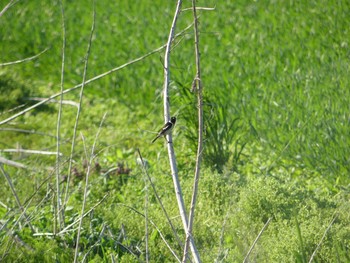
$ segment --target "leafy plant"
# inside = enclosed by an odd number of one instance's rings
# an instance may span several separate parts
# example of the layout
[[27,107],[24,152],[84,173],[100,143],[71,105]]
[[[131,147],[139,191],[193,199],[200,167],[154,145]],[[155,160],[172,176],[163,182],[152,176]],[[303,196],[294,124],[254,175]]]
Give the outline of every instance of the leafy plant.
[[[242,133],[242,127],[240,118],[234,116],[234,114],[231,110],[231,105],[226,100],[222,100],[222,97],[213,95],[209,100],[206,96],[204,103],[205,118],[204,137],[204,150],[203,157],[204,165],[211,167],[220,172],[222,172],[224,167],[228,162],[229,160],[233,162],[229,165],[235,169],[246,143],[240,141]],[[198,125],[196,117],[196,106],[193,94],[189,92],[187,88],[183,88],[183,103],[188,106],[184,108],[181,116],[185,121],[187,129],[185,135],[189,142],[190,147],[196,152],[198,133]]]
[[239,139],[241,126],[239,117],[233,117],[229,112],[229,105],[216,105],[212,109],[212,114],[209,118],[208,122],[206,126],[206,142],[204,152],[204,157],[210,167],[214,167],[216,169],[220,172],[222,172],[224,167],[232,155],[233,166],[235,167],[238,162],[243,149],[244,149],[246,143],[240,144]]

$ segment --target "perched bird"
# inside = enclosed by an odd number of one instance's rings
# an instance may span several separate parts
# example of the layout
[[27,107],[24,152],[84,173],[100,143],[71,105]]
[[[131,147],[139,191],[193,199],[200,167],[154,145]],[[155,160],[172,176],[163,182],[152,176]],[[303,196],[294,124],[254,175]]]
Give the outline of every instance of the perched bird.
[[157,135],[152,141],[153,144],[159,137],[164,136],[164,137],[169,134],[175,125],[176,121],[176,117],[171,117],[170,121],[167,122],[159,131]]

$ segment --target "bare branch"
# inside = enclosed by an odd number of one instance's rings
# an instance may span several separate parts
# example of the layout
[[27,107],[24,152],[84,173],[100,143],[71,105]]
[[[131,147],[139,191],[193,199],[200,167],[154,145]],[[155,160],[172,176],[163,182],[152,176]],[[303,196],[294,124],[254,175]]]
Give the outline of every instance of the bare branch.
[[[164,115],[165,123],[169,121],[170,117],[169,89],[170,79],[170,53],[173,39],[174,39],[176,24],[180,13],[182,2],[181,0],[178,0],[172,24],[170,30],[167,43],[165,52],[164,65],[164,88],[163,92],[164,108]],[[172,141],[172,137],[171,133],[167,135],[168,147],[168,152],[171,170],[176,198],[177,198],[178,206],[184,229],[187,231],[188,227],[188,223],[187,218],[183,196],[181,188],[179,181],[175,154],[173,145]],[[194,242],[190,236],[189,240],[193,257],[195,262],[200,262],[200,258]]]
[[[80,217],[72,223],[64,228],[61,232],[58,233],[58,235],[62,235],[69,231],[74,225],[80,222],[82,216],[83,218],[85,217],[93,210],[98,206],[108,197],[109,193],[108,193],[104,195],[101,200],[96,203],[93,207],[86,212]],[[41,235],[54,235],[54,233],[42,233]],[[36,235],[40,235],[39,234],[36,234]],[[34,235],[35,237],[35,233]]]
[[15,167],[17,168],[28,169],[30,168],[25,165],[14,161],[13,161],[6,159],[0,156],[0,165],[1,163],[11,166]]
[[243,263],[249,262],[248,261],[248,259],[257,242],[266,228],[269,224],[272,218],[269,218],[263,227],[254,241],[247,254],[243,261]]
[[[33,154],[48,155],[57,155],[57,153],[58,152],[53,152],[37,150],[18,149],[2,149],[4,150],[0,150],[0,152],[4,152],[19,153]],[[58,153],[61,157],[63,155],[62,153]]]
[[10,1],[3,9],[0,13],[0,17],[12,6],[13,2],[13,0],[10,0]]
[[63,235],[67,232],[75,225],[80,222],[82,216],[83,218],[90,214],[92,210],[93,210],[98,206],[108,197],[109,193],[108,193],[104,195],[101,200],[100,200],[91,208],[80,217],[75,220],[75,221],[64,228],[63,230],[56,234],[54,233],[36,233],[32,235],[34,236],[48,236]]
[[27,214],[26,216],[25,210],[22,205],[20,201],[16,191],[14,188],[12,181],[10,177],[5,170],[2,163],[0,163],[0,169],[7,181],[14,196],[17,204],[19,208],[22,212],[23,215],[28,223],[29,226],[33,234],[35,231],[32,225],[28,219]]
[[183,262],[187,262],[186,261],[190,239],[193,239],[192,235],[192,231],[194,218],[194,214],[197,196],[199,179],[203,148],[203,126],[204,128],[203,119],[203,103],[202,86],[200,64],[199,37],[198,20],[196,10],[196,0],[192,0],[192,6],[194,22],[194,28],[195,44],[194,42],[195,52],[196,74],[192,86],[192,90],[197,90],[197,97],[198,119],[198,146],[197,151],[195,173],[194,178],[193,189],[188,222],[188,227],[186,231],[186,240],[183,257]]
[[144,173],[144,180],[145,186],[144,190],[145,194],[144,215],[145,221],[145,242],[146,258],[146,262],[148,263],[149,261],[149,230],[148,223],[149,219],[148,214],[149,196],[148,187],[148,181],[149,177],[148,175],[146,166],[139,149],[138,148],[138,153],[141,160],[142,165]]
[[23,63],[28,61],[36,59],[38,57],[47,51],[50,48],[47,48],[45,49],[38,54],[31,57],[30,57],[23,59],[15,61],[3,63],[0,63],[0,66],[7,66],[17,64]]
[[[64,105],[68,105],[73,106],[78,108],[79,105],[80,104],[71,100],[57,100],[51,99],[53,100],[48,101],[48,103],[56,103],[62,105],[60,104]],[[29,99],[29,100],[34,101],[40,101],[48,99],[46,98],[32,97],[30,98]]]
[[60,231],[64,225],[64,209],[61,209],[62,203],[61,197],[60,180],[60,161],[61,161],[59,153],[60,151],[61,142],[60,129],[61,125],[62,107],[63,100],[64,80],[65,56],[66,42],[66,38],[65,17],[64,12],[63,1],[61,0],[60,3],[61,8],[62,30],[62,53],[61,70],[61,74],[60,93],[61,91],[60,101],[57,119],[56,136],[56,149],[57,153],[56,158],[56,199],[57,206],[56,208],[58,212],[55,219],[58,223],[59,230],[55,229],[54,232],[56,233]]
[[[214,8],[204,7],[195,7],[196,10],[210,11],[214,11],[216,8],[216,6],[212,7]],[[193,7],[189,8],[182,9],[182,11],[193,11]]]
[[7,10],[18,2],[20,1],[18,0],[19,1],[10,0],[10,1],[3,9],[0,13],[0,18]]
[[337,219],[338,215],[335,215],[325,231],[321,239],[316,248],[312,254],[310,258],[309,263],[311,263],[313,260],[315,256],[317,251],[320,247],[323,241],[331,227],[335,221]]
[[[11,237],[16,243],[17,244],[22,246],[31,251],[34,251],[34,249],[25,242],[19,237],[17,232],[7,228],[6,224],[10,221],[9,220],[4,223],[0,222],[0,229],[1,233],[3,231],[7,233],[7,235]],[[6,253],[3,252],[1,257],[0,258],[0,262],[4,262],[1,260],[3,260],[6,254]]]
[[[170,251],[174,256],[178,262],[182,262],[180,260],[174,251],[168,243],[166,239],[156,224],[150,219],[147,220],[155,227],[157,231],[160,235],[160,236]],[[140,215],[144,217],[146,216],[134,208],[130,206],[120,203],[116,204],[119,206],[123,206],[130,209],[131,210]]]
[[[87,49],[83,75],[83,79],[79,99],[79,105],[76,117],[74,128],[72,144],[71,152],[71,156],[69,164],[69,172],[70,174],[72,163],[72,159],[74,151],[75,141],[76,137],[76,133],[80,115],[82,102],[84,91],[86,76],[88,65],[93,36],[95,28],[95,20],[96,16],[95,9],[95,2],[93,2],[93,16],[92,23],[89,40]],[[99,134],[100,128],[105,118],[103,118],[94,142],[91,152],[87,169],[86,176],[83,201],[82,205],[81,214],[83,216],[85,208],[87,195],[88,183],[89,178],[91,169],[91,165],[93,158],[97,137]],[[82,225],[83,217],[81,217],[79,224],[76,242],[76,245],[74,259],[74,263],[76,263],[78,259],[78,252],[79,246],[80,236]],[[64,205],[66,204],[68,196],[68,192],[66,191],[65,201]],[[85,141],[84,136],[82,136],[84,145],[85,147]]]

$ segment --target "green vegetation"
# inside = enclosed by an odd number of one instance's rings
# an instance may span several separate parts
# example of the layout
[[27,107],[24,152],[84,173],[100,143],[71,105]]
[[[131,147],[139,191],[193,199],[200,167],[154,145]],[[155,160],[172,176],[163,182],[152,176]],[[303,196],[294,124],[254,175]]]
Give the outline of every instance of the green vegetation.
[[[350,135],[350,36],[350,1],[216,1],[198,1],[198,6],[215,7],[215,11],[200,11],[200,39],[202,79],[204,85],[205,145],[193,234],[203,262],[242,262],[265,223],[272,219],[250,254],[249,262],[308,262],[317,247],[313,262],[350,262]],[[47,153],[57,152],[57,124],[60,96],[0,126],[0,157],[25,165],[27,170],[4,163],[3,168],[11,180],[25,213],[20,209],[4,175],[0,188],[0,262],[73,262],[77,237],[78,220],[81,214],[86,175],[91,161],[85,212],[81,232],[78,260],[95,262],[145,262],[146,248],[145,221],[145,197],[148,193],[148,242],[150,262],[177,262],[162,237],[181,259],[182,249],[137,161],[137,147],[150,164],[148,172],[181,241],[185,238],[175,199],[166,148],[161,140],[153,145],[149,143],[163,121],[162,89],[164,52],[162,51],[86,85],[84,91],[70,178],[67,183],[71,147],[80,89],[76,89],[63,96],[59,166],[61,198],[69,185],[64,221],[60,227],[55,216],[57,206],[56,169],[56,155],[38,154],[21,151],[31,149]],[[148,53],[165,44],[173,16],[175,1],[125,1],[95,1],[95,28],[90,55],[86,55],[93,17],[93,1],[63,1],[66,34],[64,90],[82,83],[85,62],[88,57],[87,80]],[[62,57],[62,15],[60,1],[18,1],[0,16],[0,64],[32,57],[50,48],[34,60],[7,66],[0,66],[0,122],[37,102],[32,99],[45,98],[60,92]],[[193,32],[191,28],[175,40],[176,46],[171,53],[171,83],[170,98],[172,114],[179,118],[173,136],[182,188],[186,205],[190,202],[197,144],[196,97],[190,90],[195,72],[194,59]],[[178,23],[177,34],[192,23],[192,12],[182,11]],[[91,158],[91,150],[99,129],[96,148]],[[190,1],[184,1],[183,9],[190,7]],[[65,227],[69,227],[59,235],[52,235]],[[1,1],[0,10],[8,3]]]

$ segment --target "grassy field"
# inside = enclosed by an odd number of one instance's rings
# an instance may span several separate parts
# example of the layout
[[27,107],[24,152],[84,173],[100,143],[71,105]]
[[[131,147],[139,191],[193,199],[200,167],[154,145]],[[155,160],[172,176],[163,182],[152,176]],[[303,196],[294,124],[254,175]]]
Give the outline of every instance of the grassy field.
[[[79,87],[65,94],[60,108],[60,96],[10,120],[6,120],[41,100],[83,83],[85,62],[87,62],[86,81],[145,55],[166,44],[175,8],[175,1],[119,1],[64,1],[62,7],[60,1],[17,1],[0,16],[0,155],[2,164],[0,191],[0,262],[73,262],[77,246],[77,261],[102,262],[145,262],[148,249],[150,262],[177,262],[175,254],[181,259],[185,235],[176,203],[165,142],[150,143],[163,120],[163,101],[162,97],[164,49],[128,66],[86,84],[83,91]],[[202,171],[193,234],[202,262],[242,262],[264,225],[269,222],[246,262],[350,262],[350,146],[350,36],[350,1],[217,1],[198,1],[198,6],[215,7],[213,11],[199,11],[202,79],[204,85],[205,141]],[[175,46],[171,53],[171,83],[170,96],[171,112],[178,120],[173,136],[181,184],[186,204],[190,203],[196,154],[196,96],[190,91],[195,72],[194,40],[193,27],[181,32],[194,21],[190,1],[184,1],[176,32],[182,34],[175,39]],[[149,163],[148,172],[175,229],[174,233],[141,167],[136,164],[138,148]],[[57,194],[67,202],[62,223],[57,221]],[[85,216],[79,228],[85,187],[87,187]],[[36,56],[40,56],[21,63],[4,64]],[[94,28],[89,54],[88,47],[93,22]],[[79,101],[81,105],[78,124],[75,130]],[[148,235],[145,234],[145,215],[148,219]],[[73,134],[76,129],[75,147],[72,153]],[[0,1],[1,11],[9,1]],[[79,229],[80,243],[76,244]],[[57,134],[61,138],[57,147]]]

